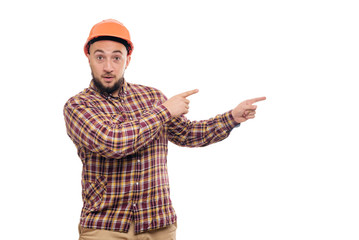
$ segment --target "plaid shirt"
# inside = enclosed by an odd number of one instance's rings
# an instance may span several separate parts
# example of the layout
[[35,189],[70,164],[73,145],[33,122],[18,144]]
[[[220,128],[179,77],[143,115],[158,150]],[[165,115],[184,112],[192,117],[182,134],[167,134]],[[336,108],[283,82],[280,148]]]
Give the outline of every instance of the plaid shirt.
[[107,95],[99,94],[92,81],[90,87],[68,100],[64,108],[64,115],[68,134],[77,147],[78,154],[83,163],[82,180],[82,189],[83,206],[81,214],[80,225],[86,228],[103,229],[124,232],[128,232],[131,221],[135,221],[135,232],[138,233],[161,228],[176,222],[176,215],[171,203],[169,183],[167,168],[167,150],[168,140],[180,146],[197,147],[208,145],[225,139],[236,124],[230,112],[220,115],[206,121],[190,121],[183,117],[172,118],[168,110],[161,104],[167,99],[161,92],[153,88],[128,83],[124,82],[118,98]]

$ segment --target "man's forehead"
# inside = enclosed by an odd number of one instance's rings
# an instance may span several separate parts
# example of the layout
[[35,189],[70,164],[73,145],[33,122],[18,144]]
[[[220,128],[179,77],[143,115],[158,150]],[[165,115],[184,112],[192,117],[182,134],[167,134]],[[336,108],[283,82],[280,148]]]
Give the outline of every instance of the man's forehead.
[[121,43],[115,41],[107,40],[102,40],[94,42],[90,46],[90,52],[94,52],[111,53],[119,53],[123,54],[127,52],[126,47]]

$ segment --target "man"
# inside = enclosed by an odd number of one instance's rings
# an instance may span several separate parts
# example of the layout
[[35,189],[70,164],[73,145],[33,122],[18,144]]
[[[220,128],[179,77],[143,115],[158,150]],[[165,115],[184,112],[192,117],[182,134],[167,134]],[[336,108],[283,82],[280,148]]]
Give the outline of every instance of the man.
[[205,146],[225,139],[234,127],[247,120],[255,117],[255,102],[265,100],[265,97],[244,101],[232,110],[205,121],[189,121],[183,115],[188,113],[189,103],[188,97],[198,92],[198,89],[185,92],[168,99],[159,90],[149,87],[128,83],[124,78],[125,71],[130,62],[133,47],[128,30],[120,22],[111,19],[100,22],[93,27],[84,48],[93,76],[90,87],[68,100],[64,108],[64,114],[68,134],[76,146],[83,164],[82,181],[83,206],[79,225],[80,239],[148,239],[176,239],[176,215],[171,203],[167,167],[167,145],[169,141],[181,146],[196,147]]

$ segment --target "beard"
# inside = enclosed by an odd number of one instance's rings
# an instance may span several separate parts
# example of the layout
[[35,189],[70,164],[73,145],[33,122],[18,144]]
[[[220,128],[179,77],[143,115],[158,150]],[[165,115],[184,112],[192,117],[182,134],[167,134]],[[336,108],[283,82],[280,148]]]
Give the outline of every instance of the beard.
[[111,94],[116,91],[120,89],[123,84],[124,80],[124,78],[123,76],[118,79],[114,84],[113,86],[107,87],[102,84],[99,79],[94,77],[93,73],[92,72],[93,81],[95,86],[98,90],[100,93]]

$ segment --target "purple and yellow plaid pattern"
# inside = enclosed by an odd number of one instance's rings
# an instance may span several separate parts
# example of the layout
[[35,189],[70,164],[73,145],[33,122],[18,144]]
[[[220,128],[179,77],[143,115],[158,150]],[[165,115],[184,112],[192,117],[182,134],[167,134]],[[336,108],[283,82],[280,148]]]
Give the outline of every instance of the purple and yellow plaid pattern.
[[181,146],[196,147],[205,146],[225,139],[236,124],[230,112],[215,117],[206,121],[189,121],[185,117],[171,118],[169,111],[161,104],[167,99],[160,91],[146,86],[124,83],[118,98],[100,94],[91,82],[90,87],[68,100],[64,108],[64,115],[68,134],[77,147],[78,154],[83,163],[82,180],[82,191],[83,205],[80,222],[82,227],[127,232],[131,221],[135,221],[135,232],[138,233],[161,228],[176,222],[176,215],[171,203],[169,183],[167,168],[167,146],[169,141]]

